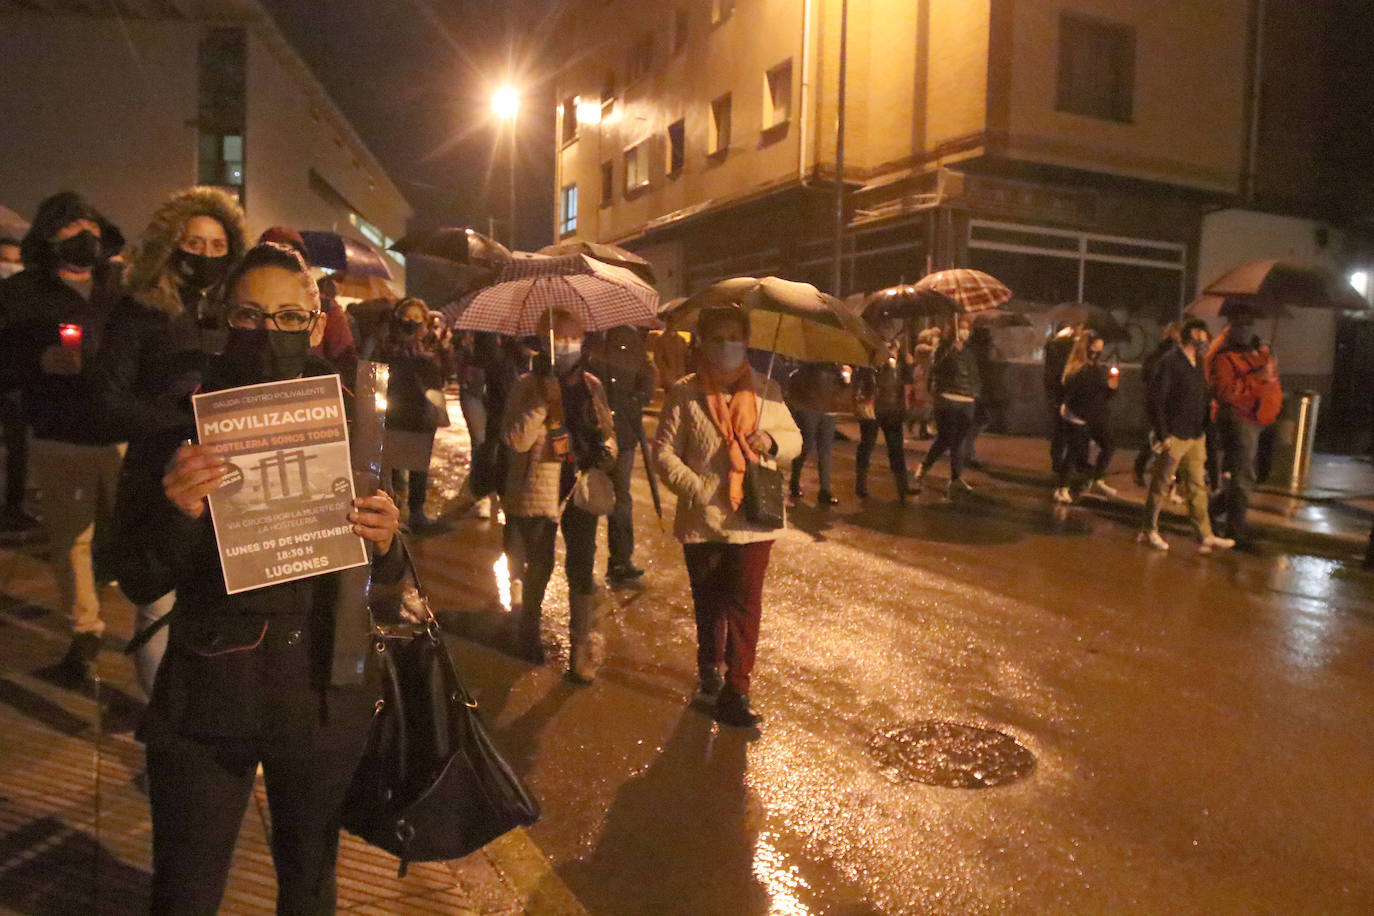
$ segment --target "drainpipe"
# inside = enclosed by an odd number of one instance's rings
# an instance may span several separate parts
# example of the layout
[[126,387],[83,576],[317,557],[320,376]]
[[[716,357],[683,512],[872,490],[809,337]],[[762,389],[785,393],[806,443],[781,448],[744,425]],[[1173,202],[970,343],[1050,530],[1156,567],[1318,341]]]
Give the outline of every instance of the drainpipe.
[[811,78],[811,63],[814,19],[812,13],[812,0],[801,0],[802,12],[800,69],[801,81],[799,94],[798,143],[798,179],[800,187],[804,189],[810,187],[807,164],[808,136],[811,120],[812,89]]
[[1253,0],[1252,8],[1253,22],[1251,37],[1253,45],[1250,64],[1245,167],[1242,191],[1245,203],[1253,203],[1256,193],[1262,89],[1263,50],[1266,0]]
[[837,103],[837,115],[834,246],[833,256],[832,295],[841,296],[845,215],[844,211],[845,147],[847,54],[847,22],[848,0],[841,0]]

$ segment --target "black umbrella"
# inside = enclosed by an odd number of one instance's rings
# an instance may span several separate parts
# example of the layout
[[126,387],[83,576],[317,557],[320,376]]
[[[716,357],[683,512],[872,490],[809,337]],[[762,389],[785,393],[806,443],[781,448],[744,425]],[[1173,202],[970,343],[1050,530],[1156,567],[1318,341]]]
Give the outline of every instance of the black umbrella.
[[946,318],[963,310],[954,300],[929,288],[920,288],[913,284],[903,284],[877,291],[869,296],[862,310],[863,317],[871,324],[876,325],[893,319]]
[[460,264],[475,264],[490,267],[496,267],[512,258],[511,251],[500,243],[470,228],[458,227],[443,227],[408,235],[393,244],[390,248],[405,255],[424,255]]
[[581,254],[589,256],[601,261],[629,269],[652,286],[656,281],[654,269],[649,261],[629,250],[613,245],[579,240],[551,245],[540,249],[538,253],[556,257]]
[[305,248],[307,262],[312,266],[343,273],[356,278],[376,277],[389,281],[393,276],[385,260],[379,252],[366,243],[331,231],[311,230],[301,230],[300,235]]
[[1105,308],[1084,302],[1066,302],[1052,307],[1043,314],[1054,325],[1082,325],[1094,332],[1105,341],[1121,341],[1129,339],[1129,331]]
[[1338,310],[1364,310],[1370,307],[1354,288],[1332,271],[1322,266],[1286,260],[1259,260],[1245,263],[1233,268],[1201,291],[1205,295],[1237,300],[1248,300],[1257,305]]

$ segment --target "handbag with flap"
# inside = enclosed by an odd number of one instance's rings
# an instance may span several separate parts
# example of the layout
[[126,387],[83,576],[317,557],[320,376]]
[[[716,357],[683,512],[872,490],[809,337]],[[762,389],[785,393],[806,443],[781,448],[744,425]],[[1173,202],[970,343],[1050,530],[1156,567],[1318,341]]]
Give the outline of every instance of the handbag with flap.
[[421,598],[417,614],[411,602],[397,623],[379,623],[373,616],[373,650],[382,675],[383,688],[365,751],[346,799],[342,826],[367,842],[399,857],[398,875],[404,877],[409,862],[446,860],[463,857],[514,828],[531,824],[540,816],[540,807],[496,749],[453,662],[406,549],[406,560]]
[[782,528],[784,524],[783,474],[777,469],[751,460],[746,463],[744,482],[744,494],[742,507],[746,518],[754,525],[775,529]]

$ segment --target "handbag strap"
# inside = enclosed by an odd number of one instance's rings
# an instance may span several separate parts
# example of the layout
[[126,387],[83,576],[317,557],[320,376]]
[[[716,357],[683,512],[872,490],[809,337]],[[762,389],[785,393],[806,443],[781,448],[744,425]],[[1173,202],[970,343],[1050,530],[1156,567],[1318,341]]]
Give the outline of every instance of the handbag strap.
[[378,623],[372,611],[372,606],[368,602],[368,614],[373,638],[407,639],[428,638],[437,644],[441,650],[444,661],[452,676],[452,683],[458,694],[456,698],[472,709],[476,709],[478,705],[468,690],[441,637],[441,629],[429,601],[429,596],[416,565],[407,540],[398,532],[396,536],[398,545],[392,549],[402,549],[405,566],[413,580],[426,616],[422,627],[414,626],[404,629],[396,627],[389,628]]

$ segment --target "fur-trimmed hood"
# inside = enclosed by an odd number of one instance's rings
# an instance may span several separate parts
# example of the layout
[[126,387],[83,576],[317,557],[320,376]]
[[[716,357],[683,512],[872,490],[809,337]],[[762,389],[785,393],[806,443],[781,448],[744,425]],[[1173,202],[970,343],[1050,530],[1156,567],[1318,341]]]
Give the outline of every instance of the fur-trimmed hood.
[[221,223],[227,234],[231,264],[236,263],[245,252],[244,215],[238,203],[226,192],[208,186],[198,186],[175,192],[159,207],[145,231],[126,275],[126,288],[129,294],[147,306],[170,316],[180,315],[184,308],[174,279],[166,270],[169,257],[179,242],[187,223],[196,216],[209,216]]

